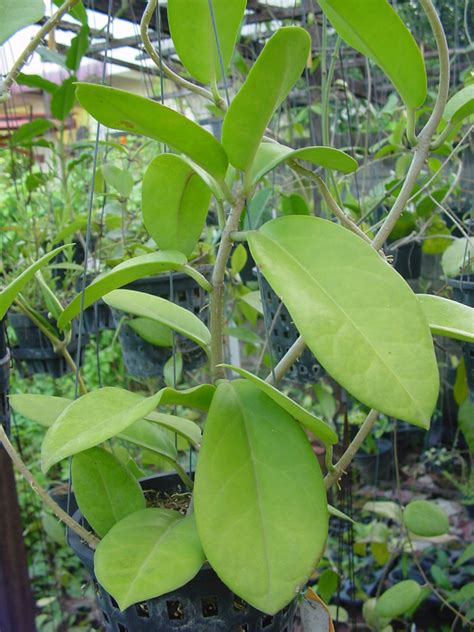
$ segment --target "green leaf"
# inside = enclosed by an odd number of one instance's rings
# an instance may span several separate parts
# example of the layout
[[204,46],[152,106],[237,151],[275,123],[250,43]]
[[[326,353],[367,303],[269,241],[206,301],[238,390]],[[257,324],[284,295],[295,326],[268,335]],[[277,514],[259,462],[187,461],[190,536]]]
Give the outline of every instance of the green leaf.
[[206,350],[210,344],[211,339],[209,330],[199,318],[188,310],[160,297],[132,290],[116,290],[104,296],[104,301],[113,308],[138,316],[150,318],[167,326],[195,342]]
[[221,145],[211,134],[189,119],[175,111],[149,99],[124,91],[109,87],[83,83],[77,85],[77,97],[82,106],[99,122],[110,128],[143,135],[167,144],[176,150],[186,155],[199,165],[220,183],[224,182],[228,164],[227,156]]
[[458,410],[458,422],[459,428],[463,434],[471,454],[474,454],[474,425],[473,421],[474,417],[474,404],[468,397],[461,405]]
[[15,412],[29,419],[48,427],[52,424],[72,401],[67,398],[48,395],[27,394],[11,395],[9,397],[10,405]]
[[254,345],[262,345],[263,341],[261,337],[254,331],[244,326],[240,326],[236,327],[224,327],[224,335],[236,338],[242,342]]
[[21,125],[11,136],[11,143],[14,145],[28,144],[36,137],[44,134],[46,131],[55,127],[53,123],[43,118],[36,118],[32,122]]
[[460,238],[455,240],[443,253],[441,263],[444,274],[448,277],[458,277],[462,271],[469,272],[474,271],[474,239],[470,237],[471,238]]
[[65,61],[65,56],[59,53],[55,50],[48,48],[45,46],[38,46],[35,52],[38,53],[42,61],[46,63],[52,63],[58,65],[67,70],[67,67]]
[[232,165],[247,172],[251,167],[267,126],[276,110],[286,97],[302,73],[309,56],[311,40],[307,32],[299,27],[282,27],[268,41],[248,75],[243,85],[233,100],[225,116],[222,131],[222,143]]
[[72,460],[72,482],[76,501],[82,513],[90,525],[100,537],[104,537],[115,524],[130,514],[146,508],[146,504],[143,492],[138,482],[131,472],[117,460],[114,455],[100,448],[92,448],[74,456]]
[[150,508],[135,513],[125,518],[115,525],[98,545],[94,558],[94,568],[98,581],[114,598],[122,610],[135,603],[154,598],[179,588],[190,581],[199,571],[205,559],[196,529],[194,515],[182,516],[179,512],[165,509]]
[[[128,260],[118,265],[109,272],[95,279],[86,289],[84,295],[84,309],[85,309],[110,292],[145,276],[157,274],[171,270],[180,271],[188,261],[183,254],[176,251],[163,251],[139,256]],[[64,310],[58,321],[58,326],[62,328],[80,313],[81,305],[81,294],[78,294]]]
[[453,125],[458,124],[466,118],[474,114],[474,84],[470,84],[462,89],[451,98],[446,105],[443,115],[443,119]]
[[457,560],[455,564],[455,568],[474,558],[474,542],[468,545],[461,555]]
[[162,396],[161,392],[145,399],[138,394],[114,387],[105,387],[89,393],[72,402],[60,415],[49,428],[44,438],[42,446],[42,467],[44,472],[48,471],[52,465],[69,456],[98,445],[123,431],[134,422],[139,420],[156,408]]
[[76,87],[77,77],[71,76],[62,83],[54,93],[51,100],[51,112],[53,117],[61,121],[64,121],[70,113],[75,104],[76,94]]
[[[41,515],[41,520],[42,526],[45,532],[49,539],[64,548],[67,544],[66,540],[64,527],[63,523],[59,522],[57,518],[52,516],[48,513],[42,512]],[[36,603],[38,604],[38,600]]]
[[100,167],[106,184],[116,190],[122,197],[127,198],[130,196],[134,185],[134,181],[131,173],[112,164],[105,164]]
[[170,387],[175,387],[181,381],[182,377],[183,365],[183,361],[182,354],[178,352],[173,355],[168,359],[163,368],[163,376],[165,384]]
[[432,333],[450,338],[461,340],[469,342],[474,342],[474,308],[462,304],[439,296],[421,294],[417,296],[430,326]]
[[196,408],[204,411],[208,411],[215,393],[216,387],[210,384],[203,384],[187,389],[179,390],[168,387],[161,390],[162,396],[160,401],[160,405],[182,405],[186,407]]
[[207,419],[196,474],[194,497],[197,526],[207,559],[224,583],[241,598],[263,612],[273,614],[289,603],[305,583],[323,554],[328,528],[328,515],[325,489],[319,465],[305,434],[291,416],[248,380],[236,380],[219,382]]
[[79,33],[72,39],[66,55],[66,67],[75,72],[78,70],[82,59],[86,53],[89,47],[89,38],[90,30],[86,23],[81,29]]
[[199,447],[202,434],[199,425],[192,421],[185,418],[158,412],[152,412],[145,417],[150,421],[170,430],[180,435],[192,443],[195,447]]
[[325,603],[329,603],[332,597],[337,591],[339,580],[339,575],[333,570],[327,567],[321,574],[318,579],[317,592],[319,596]]
[[156,346],[167,347],[172,347],[173,343],[173,333],[171,329],[149,318],[140,317],[131,320],[127,322],[128,326],[144,340]]
[[231,365],[222,365],[231,369],[254,384],[264,393],[284,410],[292,417],[298,421],[324,443],[335,444],[339,441],[337,434],[327,423],[308,412],[299,404],[292,400],[272,385],[249,372],[239,367]]
[[[212,84],[220,80],[222,74],[215,34],[208,0],[168,0],[168,19],[171,36],[179,58],[190,74],[201,83]],[[226,71],[231,61],[246,5],[246,0],[213,0],[212,5],[218,40],[224,68]]]
[[51,94],[52,94],[58,89],[58,84],[52,82],[46,79],[39,75],[35,74],[27,74],[20,72],[16,80],[19,85],[23,85],[34,88],[38,88]]
[[[69,15],[78,21],[83,25],[88,25],[88,20],[87,13],[83,4],[82,0],[81,0],[71,8],[68,12]],[[59,7],[63,4],[63,0],[53,0],[54,4]]]
[[249,245],[254,258],[274,290],[282,299],[305,342],[328,373],[362,403],[390,416],[427,428],[438,397],[439,377],[430,329],[417,298],[405,281],[368,244],[346,229],[329,221],[313,217],[292,216],[276,219],[266,224],[257,232],[249,233]]
[[296,150],[275,142],[262,142],[258,148],[252,170],[251,180],[255,184],[270,171],[285,162],[292,160],[304,161],[316,166],[339,171],[347,174],[353,172],[357,169],[358,165],[357,161],[343,151],[328,147],[307,147]]
[[243,244],[238,244],[234,250],[231,257],[231,271],[234,276],[240,273],[245,266],[248,258],[247,251]]
[[409,30],[387,0],[366,0],[362,3],[358,0],[321,0],[320,5],[341,38],[352,47],[370,59],[384,71],[391,81],[408,108],[415,109],[423,106],[427,95],[427,79],[425,66],[422,54]]
[[143,219],[146,229],[160,248],[164,250],[177,250],[189,256],[193,251],[204,227],[211,199],[211,192],[203,180],[188,163],[178,156],[169,153],[157,156],[150,164],[145,173],[142,185],[142,207]]
[[57,248],[48,253],[31,265],[25,270],[15,279],[0,292],[0,320],[2,320],[10,307],[18,295],[29,281],[34,277],[35,273],[43,267],[60,252],[71,246],[71,243]]
[[38,21],[44,16],[45,8],[43,0],[0,0],[0,14],[2,18],[0,22],[0,46],[4,44],[10,37],[20,30]]
[[151,422],[144,419],[139,419],[123,430],[117,436],[121,439],[145,449],[150,450],[172,461],[176,460],[177,456],[177,451],[173,441],[166,432]]
[[338,519],[347,521],[351,523],[355,524],[355,521],[346,514],[345,513],[330,505],[328,505],[328,511],[329,515],[338,518]]
[[447,515],[443,509],[434,503],[426,500],[416,500],[409,503],[406,507],[403,514],[403,519],[406,526],[414,535],[424,537],[434,537],[443,535],[449,532],[449,520]]
[[421,588],[419,584],[413,580],[405,580],[396,584],[383,593],[378,600],[376,606],[375,611],[378,617],[390,618],[394,618],[402,615],[412,608],[415,604],[420,596]]
[[386,519],[391,520],[395,522],[400,524],[402,519],[402,515],[400,507],[397,502],[389,501],[370,501],[365,503],[363,507],[363,511],[367,511],[372,512]]

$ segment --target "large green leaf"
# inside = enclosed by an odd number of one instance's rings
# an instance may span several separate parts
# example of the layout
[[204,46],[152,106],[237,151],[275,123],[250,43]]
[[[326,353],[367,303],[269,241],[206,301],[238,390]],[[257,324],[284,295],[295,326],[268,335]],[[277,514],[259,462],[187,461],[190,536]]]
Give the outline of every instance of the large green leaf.
[[245,171],[250,169],[267,126],[276,110],[286,97],[302,73],[309,56],[311,40],[307,32],[299,27],[285,27],[278,30],[268,41],[248,75],[245,82],[233,100],[224,118],[222,134],[222,143],[233,166]]
[[386,414],[427,428],[438,397],[439,378],[430,329],[416,296],[400,275],[384,262],[374,249],[350,231],[329,221],[312,217],[292,216],[273,220],[249,235],[249,244],[254,258],[274,290],[282,299],[306,343],[329,374],[361,402]]
[[167,326],[181,334],[191,339],[206,350],[211,340],[209,330],[199,318],[191,312],[163,298],[132,290],[115,290],[104,297],[105,302],[114,308],[137,316],[146,317],[157,321]]
[[264,175],[282,163],[292,160],[299,160],[308,162],[314,165],[347,173],[351,173],[357,169],[358,164],[351,156],[340,150],[328,147],[321,147],[317,146],[304,148],[296,150],[278,143],[268,142],[263,142],[258,149],[252,169],[251,181],[256,184]]
[[119,521],[129,515],[145,508],[146,504],[143,492],[135,476],[110,453],[105,450],[95,447],[75,455],[72,461],[72,482],[75,498],[82,513],[95,532],[102,538]]
[[192,421],[185,418],[174,415],[166,414],[158,412],[153,412],[147,415],[146,419],[172,431],[182,436],[191,442],[196,447],[198,447],[201,441],[202,434],[199,425]]
[[154,101],[125,91],[104,86],[82,83],[77,86],[76,96],[83,107],[101,123],[110,128],[143,135],[165,143],[176,150],[186,155],[199,165],[220,183],[224,181],[228,163],[226,154],[219,142],[208,132],[181,114]]
[[161,398],[161,392],[147,398],[120,388],[110,387],[105,387],[89,393],[72,402],[60,415],[49,428],[44,438],[42,446],[42,466],[44,473],[54,464],[69,456],[98,445],[123,431],[133,423],[141,419],[156,408]]
[[445,121],[450,122],[454,125],[458,124],[466,118],[474,114],[474,84],[470,84],[462,89],[453,96],[446,105],[443,115]]
[[204,226],[211,198],[211,192],[203,180],[186,161],[176,155],[170,154],[162,154],[155,158],[146,170],[142,185],[142,210],[144,223],[146,228],[159,247],[164,250],[176,250],[190,256],[200,236]]
[[275,387],[249,372],[239,367],[231,365],[222,365],[231,369],[254,384],[283,409],[325,443],[334,444],[338,442],[338,436],[334,431],[327,423],[311,414],[298,404],[285,395]]
[[45,12],[45,8],[43,0],[0,0],[0,13],[1,17],[0,26],[0,46],[19,30],[34,23],[42,18]]
[[322,474],[306,435],[293,418],[252,383],[245,380],[220,381],[205,426],[201,451],[197,466],[194,496],[197,526],[206,557],[223,582],[234,592],[253,606],[270,614],[277,612],[293,599],[314,569],[324,550],[328,527],[328,511]]
[[413,534],[423,537],[434,537],[446,534],[449,530],[449,520],[445,511],[439,506],[432,502],[425,500],[416,500],[409,503],[406,507],[403,514],[403,519],[406,526]]
[[[145,276],[157,274],[170,270],[181,271],[188,260],[182,253],[175,251],[161,251],[154,253],[138,256],[121,263],[108,272],[94,280],[86,289],[84,295],[84,310],[108,293]],[[66,326],[73,318],[79,314],[81,307],[81,294],[78,294],[66,307],[58,320],[58,325],[61,329]]]
[[122,610],[135,603],[156,597],[176,589],[190,581],[200,569],[204,561],[204,556],[197,532],[193,515],[184,517],[176,511],[164,509],[149,508],[130,515],[115,525],[98,545],[94,558],[95,573],[99,582],[114,598]]
[[414,109],[423,106],[427,95],[427,82],[426,71],[422,54],[409,30],[387,0],[320,0],[321,9],[325,12],[337,32],[345,42],[370,59],[382,69],[391,81],[407,106]]
[[[219,80],[222,75],[217,44],[210,9],[209,0],[168,0],[168,19],[171,36],[178,55],[183,64],[192,76],[199,81],[206,84],[212,84]],[[246,6],[246,0],[212,0],[212,5],[220,50],[224,67],[226,70],[231,61],[236,41]]]
[[56,248],[31,265],[7,286],[0,292],[0,320],[2,320],[10,307],[18,295],[29,281],[34,277],[35,273],[43,267],[60,252],[61,252],[72,245],[70,244]]
[[426,295],[422,294],[417,296],[430,326],[432,333],[447,337],[474,343],[474,309],[466,305],[444,298],[432,295]]

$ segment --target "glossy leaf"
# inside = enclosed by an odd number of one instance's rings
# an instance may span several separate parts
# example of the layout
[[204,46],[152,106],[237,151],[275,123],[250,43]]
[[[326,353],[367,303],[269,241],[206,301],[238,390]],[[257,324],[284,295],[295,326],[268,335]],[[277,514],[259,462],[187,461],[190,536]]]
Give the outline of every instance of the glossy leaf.
[[43,267],[58,254],[70,246],[70,244],[56,248],[31,265],[25,270],[15,279],[0,292],[0,320],[2,320],[10,307],[18,295],[29,281],[34,277],[35,273]]
[[166,509],[148,508],[128,516],[115,525],[98,545],[94,558],[94,568],[98,581],[114,598],[122,610],[135,603],[156,597],[174,590],[189,582],[199,571],[204,561],[204,557],[197,532],[193,515],[183,517],[179,512]]
[[328,515],[325,489],[319,465],[305,434],[293,418],[252,383],[245,380],[219,382],[206,423],[196,474],[194,497],[197,526],[207,559],[224,583],[241,598],[263,612],[273,614],[289,603],[305,583],[323,553],[328,529]]
[[258,149],[252,169],[252,174],[251,178],[253,183],[257,183],[261,178],[274,168],[283,163],[292,160],[309,162],[313,165],[342,172],[347,174],[355,171],[358,165],[357,161],[343,151],[329,147],[307,147],[296,150],[278,143],[268,142],[263,142]]
[[383,593],[378,600],[376,605],[375,610],[377,616],[391,619],[403,615],[413,607],[417,602],[420,595],[421,589],[420,585],[414,580],[405,580],[394,585]]
[[215,393],[216,387],[211,384],[202,384],[191,388],[182,390],[167,387],[161,390],[162,396],[160,401],[160,405],[181,405],[188,407],[195,408],[204,411],[208,411]]
[[44,16],[45,8],[43,0],[0,0],[0,14],[2,18],[0,22],[0,46],[5,42],[13,35],[20,30],[38,21]]
[[470,84],[462,89],[451,98],[446,105],[443,115],[444,120],[454,125],[461,123],[466,118],[474,114],[474,84]]
[[127,325],[144,340],[156,346],[168,347],[172,347],[173,343],[173,333],[170,328],[148,318],[140,317],[131,320],[127,322]]
[[[222,74],[215,34],[208,0],[168,0],[168,19],[171,36],[179,58],[190,74],[201,83],[212,84],[220,79]],[[226,70],[230,64],[246,5],[246,0],[212,0],[212,6],[223,65]]]
[[431,333],[420,304],[408,285],[368,244],[346,229],[329,221],[313,217],[293,216],[273,220],[249,235],[249,244],[255,260],[278,296],[282,298],[305,342],[328,373],[362,403],[388,415],[427,428],[438,397],[439,380]]
[[225,116],[222,131],[222,143],[232,165],[239,169],[246,171],[250,169],[268,124],[276,110],[286,97],[304,70],[310,51],[310,38],[307,32],[299,27],[282,27],[270,38],[249,73],[243,85],[233,100]]
[[153,412],[147,415],[146,419],[180,435],[189,441],[196,447],[198,447],[201,441],[202,434],[199,425],[192,421],[182,417],[157,412]]
[[[97,278],[86,288],[84,296],[84,310],[108,293],[145,276],[157,274],[171,270],[180,271],[187,262],[186,257],[181,253],[174,251],[162,251],[132,258],[116,266],[109,272]],[[62,328],[80,313],[81,305],[81,294],[78,294],[65,309],[58,321],[58,326]]]
[[403,514],[403,519],[406,526],[414,535],[424,537],[434,537],[443,535],[449,532],[449,520],[445,511],[440,507],[434,503],[426,500],[417,500],[409,503],[406,507]]
[[82,513],[90,525],[101,538],[119,521],[129,515],[145,508],[146,504],[143,492],[137,480],[129,470],[118,461],[114,455],[100,448],[92,448],[74,456],[72,460],[72,481],[75,498]]
[[207,349],[210,342],[210,334],[208,329],[198,317],[188,310],[160,297],[132,290],[116,290],[104,296],[104,301],[113,308],[138,316],[150,318],[167,326],[192,340],[205,349]]
[[439,296],[421,294],[417,296],[427,319],[432,333],[450,338],[461,340],[474,343],[474,308],[462,304]]
[[110,128],[132,133],[140,134],[167,144],[176,150],[186,155],[199,165],[222,184],[226,174],[228,162],[225,152],[217,140],[208,132],[181,114],[154,101],[125,91],[104,86],[82,83],[77,86],[77,98],[83,107],[102,124]]
[[205,182],[192,168],[188,163],[178,156],[171,154],[162,154],[155,158],[146,170],[142,185],[142,207],[143,219],[146,229],[160,248],[164,250],[177,250],[188,256],[192,253],[203,230],[211,199],[211,192]]
[[272,385],[249,372],[239,367],[231,365],[222,365],[231,369],[254,384],[264,393],[284,410],[297,420],[318,438],[325,443],[331,444],[335,444],[339,441],[337,434],[327,423],[308,412],[299,404],[288,397]]
[[42,467],[44,472],[48,471],[51,466],[69,456],[98,445],[123,431],[134,422],[142,418],[152,411],[159,403],[161,396],[161,392],[147,398],[120,388],[110,387],[105,387],[89,393],[72,402],[55,421],[48,430],[44,438],[42,446]]
[[341,38],[348,44],[371,60],[382,69],[389,78],[405,103],[407,107],[414,109],[421,107],[425,102],[427,94],[427,81],[425,65],[420,49],[402,20],[387,0],[327,0],[321,0],[320,5]]

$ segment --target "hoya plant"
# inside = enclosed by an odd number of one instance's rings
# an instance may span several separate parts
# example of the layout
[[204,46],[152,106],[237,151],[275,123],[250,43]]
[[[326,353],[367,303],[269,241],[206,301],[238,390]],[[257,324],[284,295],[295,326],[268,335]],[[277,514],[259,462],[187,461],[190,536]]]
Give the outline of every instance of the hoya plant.
[[[424,58],[413,36],[387,0],[319,0],[322,9],[341,39],[383,69],[406,107],[405,143],[412,151],[408,173],[378,232],[370,239],[336,197],[332,177],[326,182],[318,172],[352,174],[358,163],[346,153],[330,146],[289,147],[273,140],[267,129],[274,115],[302,75],[311,55],[311,40],[305,28],[284,26],[270,37],[239,89],[227,103],[217,87],[225,78],[246,8],[246,1],[168,0],[169,29],[178,55],[194,83],[175,74],[159,57],[148,37],[148,25],[156,7],[156,0],[149,1],[140,27],[145,47],[160,69],[179,84],[208,99],[223,114],[222,136],[218,139],[188,117],[158,102],[107,86],[77,83],[76,96],[82,106],[101,126],[154,139],[169,149],[153,158],[141,181],[143,223],[156,245],[156,251],[127,260],[96,280],[62,310],[57,325],[64,328],[101,297],[113,308],[166,325],[202,347],[208,359],[209,380],[184,391],[166,387],[147,397],[112,386],[93,390],[73,401],[30,394],[12,397],[13,407],[48,426],[42,447],[43,471],[72,456],[72,489],[89,527],[80,526],[54,506],[56,513],[94,549],[95,577],[123,608],[179,588],[191,580],[206,561],[230,590],[260,611],[273,615],[295,599],[323,555],[328,534],[327,490],[337,483],[381,414],[427,429],[438,398],[439,378],[432,333],[474,341],[473,309],[436,296],[416,295],[385,257],[383,245],[406,207],[425,161],[473,111],[472,94],[463,92],[449,99],[449,55],[442,27],[431,0],[420,0],[437,41],[440,69],[435,103],[429,102]],[[266,379],[226,362],[225,332],[232,249],[237,241],[246,241],[259,270],[287,308],[301,336]],[[307,346],[330,376],[356,400],[371,410],[353,440],[336,463],[331,463],[332,448],[339,439],[332,427],[286,396],[277,385]],[[172,462],[192,493],[185,516],[176,510],[146,506],[144,494],[131,471],[108,450],[108,442],[116,436],[140,446],[151,447]],[[328,211],[327,217],[289,215],[251,226],[243,220],[263,177],[282,165],[315,184]],[[203,287],[209,297],[208,325],[193,313],[163,298],[120,288],[141,277],[168,271],[183,271]],[[219,238],[211,280],[202,276],[190,259],[202,232],[211,204],[217,209]],[[190,477],[179,464],[168,429],[185,437],[198,451],[196,471]],[[2,292],[0,301],[3,311],[43,258]],[[329,472],[324,479],[308,435],[313,435],[326,445]],[[206,412],[204,427],[176,414],[175,404]],[[30,476],[2,431],[2,441],[26,476]],[[422,108],[431,108],[423,127],[417,117]]]

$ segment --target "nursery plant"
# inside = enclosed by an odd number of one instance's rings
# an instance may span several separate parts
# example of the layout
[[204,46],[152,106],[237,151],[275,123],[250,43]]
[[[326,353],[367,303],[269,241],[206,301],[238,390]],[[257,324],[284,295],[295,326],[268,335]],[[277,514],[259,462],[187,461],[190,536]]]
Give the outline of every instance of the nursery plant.
[[[411,164],[397,196],[375,237],[371,240],[337,199],[333,178],[325,182],[316,170],[346,174],[356,172],[357,162],[345,152],[323,145],[294,150],[273,140],[267,130],[272,118],[301,76],[311,56],[311,39],[303,27],[282,26],[268,41],[235,96],[227,103],[217,87],[225,80],[247,2],[168,0],[168,15],[172,38],[181,62],[196,83],[178,76],[160,59],[148,36],[148,26],[157,2],[149,0],[140,28],[146,50],[162,71],[178,83],[212,102],[223,113],[222,137],[218,139],[190,119],[156,101],[102,85],[77,83],[76,95],[80,103],[102,126],[155,139],[169,149],[153,158],[141,181],[143,223],[156,245],[156,251],[127,260],[93,282],[60,313],[57,326],[65,328],[100,297],[113,308],[163,324],[201,346],[208,358],[209,380],[185,391],[166,387],[147,397],[111,386],[88,392],[74,401],[28,394],[12,397],[13,407],[49,426],[42,445],[43,471],[72,456],[72,488],[86,522],[85,527],[44,499],[61,519],[94,550],[94,570],[98,583],[115,599],[121,609],[175,591],[194,579],[206,561],[229,590],[262,613],[273,615],[294,601],[323,555],[328,531],[327,489],[337,483],[381,414],[427,429],[438,398],[439,380],[432,333],[474,341],[473,308],[434,296],[416,295],[385,257],[383,247],[405,208],[427,159],[473,112],[472,93],[461,92],[449,101],[449,55],[442,26],[431,0],[420,0],[438,46],[440,73],[435,102],[429,101],[424,58],[415,40],[387,0],[319,0],[322,9],[341,39],[383,69],[406,107],[405,145],[411,149]],[[225,335],[232,248],[245,240],[260,271],[287,308],[301,336],[266,379],[226,362]],[[277,385],[307,345],[328,374],[370,411],[342,457],[332,465],[331,455],[338,436],[331,426],[284,395]],[[326,217],[290,214],[253,227],[244,223],[245,214],[263,176],[282,164],[316,185],[329,213]],[[145,495],[133,474],[108,449],[108,441],[119,435],[130,442],[156,450],[175,465],[191,498],[185,513],[161,507],[146,507]],[[193,277],[209,295],[209,327],[196,315],[162,298],[121,288],[137,278],[166,271],[181,271]],[[189,260],[204,228],[211,201],[217,210],[220,235],[211,280],[204,278]],[[198,452],[196,473],[185,472],[176,462],[176,451],[167,433],[169,429],[185,437]],[[55,254],[48,253],[0,293],[0,316],[36,270]],[[206,412],[204,429],[166,408],[178,404]],[[329,472],[324,480],[307,432],[327,445]],[[0,439],[25,476],[31,478],[2,429]],[[417,115],[422,107],[431,110],[422,128]],[[4,81],[5,93],[15,78],[15,72]],[[59,10],[64,12],[76,3],[69,0]]]

